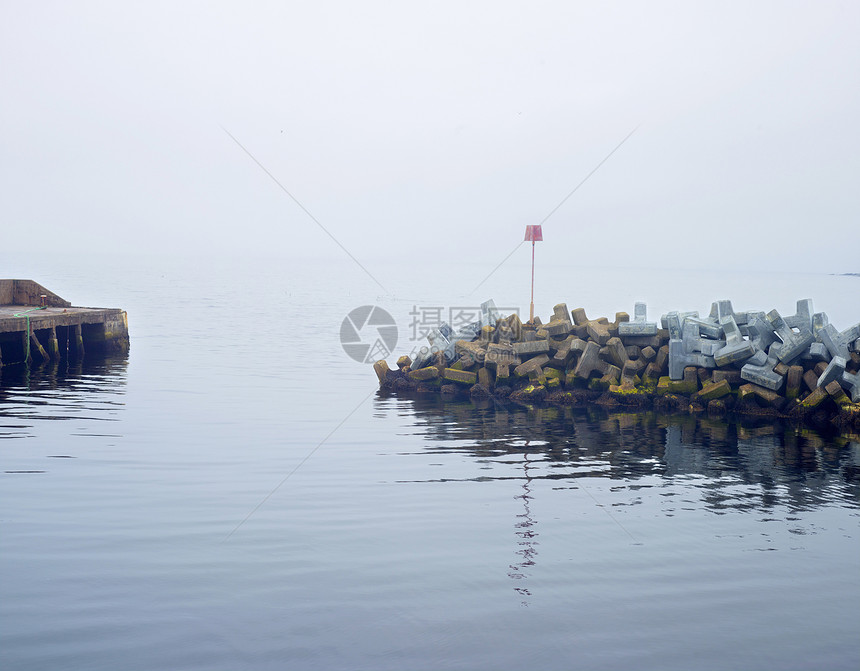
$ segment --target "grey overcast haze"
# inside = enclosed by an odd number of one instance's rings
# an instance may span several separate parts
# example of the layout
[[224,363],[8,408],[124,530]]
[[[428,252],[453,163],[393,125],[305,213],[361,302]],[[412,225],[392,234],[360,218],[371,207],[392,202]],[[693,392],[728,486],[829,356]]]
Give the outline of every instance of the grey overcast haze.
[[[0,215],[3,257],[35,251],[222,255],[233,254],[316,258],[361,277],[361,271],[320,225],[367,268],[387,256],[412,257],[417,268],[495,267],[521,241],[526,224],[539,224],[632,130],[637,129],[587,181],[544,222],[544,262],[620,267],[739,268],[809,272],[860,272],[860,2],[819,2],[162,2],[87,2],[4,3],[0,28]],[[298,206],[260,166],[264,167],[306,210]]]

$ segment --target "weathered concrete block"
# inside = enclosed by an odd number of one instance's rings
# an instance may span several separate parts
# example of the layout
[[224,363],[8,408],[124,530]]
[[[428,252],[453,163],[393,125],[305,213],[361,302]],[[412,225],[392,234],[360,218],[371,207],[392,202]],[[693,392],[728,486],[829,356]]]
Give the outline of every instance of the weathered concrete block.
[[689,366],[708,368],[714,368],[716,365],[712,356],[706,355],[700,352],[688,352],[685,346],[685,342],[681,340],[670,340],[668,361],[669,365],[669,377],[673,380],[678,380],[682,379],[684,369]]
[[803,375],[803,381],[806,386],[810,391],[814,391],[817,387],[817,383],[819,376],[815,372],[811,370],[806,370]]
[[444,368],[443,378],[446,380],[463,384],[472,385],[476,384],[477,380],[477,376],[475,372],[463,371],[450,368]]
[[819,331],[829,324],[829,319],[827,314],[823,312],[820,313],[814,313],[812,319],[812,330],[817,342],[821,342]]
[[671,380],[668,386],[669,392],[679,394],[690,396],[696,393],[699,389],[699,380],[696,367],[688,367],[683,370],[682,380]]
[[834,380],[824,386],[824,389],[837,405],[841,407],[848,406],[851,402],[838,381]]
[[403,355],[397,359],[397,364],[398,368],[402,369],[411,367],[412,360],[409,356]]
[[589,337],[600,345],[605,345],[612,336],[610,332],[608,324],[604,324],[599,322],[592,321],[587,323],[587,332]]
[[653,361],[656,357],[657,352],[653,347],[648,346],[641,349],[640,354],[641,358],[648,362]]
[[713,340],[702,338],[700,334],[700,328],[698,320],[686,319],[682,331],[682,339],[685,351],[689,353],[699,352],[708,356],[712,356],[721,348],[726,344],[721,340]]
[[796,334],[788,326],[780,315],[778,311],[774,309],[767,314],[767,318],[773,328],[782,342],[779,354],[779,359],[785,363],[790,364],[802,354],[814,341],[814,337],[811,330],[802,330]]
[[845,371],[847,363],[846,358],[836,355],[830,362],[824,371],[820,376],[817,382],[817,387],[824,387],[832,381],[841,379],[842,375]]
[[757,366],[747,362],[741,369],[741,375],[742,379],[775,392],[780,390],[784,382],[784,378],[773,371],[778,359],[774,357],[769,357],[765,366]]
[[380,384],[384,383],[388,373],[390,370],[387,362],[385,359],[376,361],[373,365],[373,369],[377,376]]
[[700,314],[696,311],[681,312],[677,311],[673,311],[661,316],[661,322],[662,328],[668,330],[669,339],[680,339],[684,321],[688,318],[698,318]]
[[750,318],[745,328],[740,329],[742,334],[748,336],[756,349],[766,352],[771,345],[778,340],[773,327],[767,319],[765,313],[753,313]]
[[795,365],[790,367],[786,376],[786,386],[785,395],[789,400],[793,400],[799,397],[801,389],[801,384],[803,376],[803,367]]
[[854,373],[844,372],[840,381],[842,385],[846,390],[848,392],[853,403],[860,403],[860,374]]
[[622,369],[628,360],[626,350],[620,338],[616,337],[612,337],[607,341],[605,349],[600,351],[606,351],[605,359]]
[[549,357],[545,354],[541,354],[522,363],[514,369],[515,374],[521,376],[528,375],[531,371],[538,370],[549,362]]
[[636,302],[634,306],[634,320],[618,324],[618,332],[620,336],[653,336],[657,334],[658,327],[656,322],[647,322],[647,305],[643,302]]
[[554,306],[553,311],[554,319],[557,320],[571,322],[571,314],[568,310],[567,303],[560,303]]
[[724,379],[718,382],[712,382],[703,386],[701,390],[694,395],[698,400],[704,401],[708,401],[726,396],[731,393],[731,387],[728,381]]
[[550,336],[565,336],[570,333],[571,327],[571,323],[566,320],[562,320],[554,319],[545,326],[546,333]]
[[550,343],[546,340],[536,340],[529,342],[513,343],[512,347],[515,354],[523,359],[529,358],[543,354],[547,354],[550,350]]
[[821,361],[826,362],[830,360],[831,356],[825,344],[821,342],[813,342],[805,352],[800,357],[802,361],[814,361],[812,362]]
[[813,331],[813,308],[811,299],[803,299],[796,302],[796,311],[795,315],[785,317],[784,321],[789,328],[796,329],[803,331]]
[[477,363],[483,363],[486,355],[486,348],[488,343],[480,341],[473,341],[459,340],[454,343],[454,348],[455,354],[461,357],[467,355]]
[[712,303],[708,319],[715,323],[719,323],[720,318],[731,315],[735,320],[736,324],[740,327],[747,324],[753,313],[747,312],[738,312],[733,309],[732,304],[730,300],[721,300]]
[[850,349],[851,343],[860,337],[860,322],[842,332],[838,332],[834,326],[829,324],[820,330],[818,335],[827,348],[832,357],[839,356],[847,360],[850,356]]
[[751,342],[744,340],[732,314],[720,318],[720,325],[725,336],[726,340],[726,345],[718,350],[714,354],[714,359],[717,366],[722,367],[741,362],[748,359],[755,354],[755,350],[754,346]]
[[493,299],[489,299],[481,304],[481,325],[495,327],[497,323],[501,318],[501,315],[496,307]]
[[649,362],[646,366],[642,374],[643,380],[653,381],[657,380],[662,376],[663,372],[654,362]]
[[725,380],[733,387],[736,387],[740,385],[742,381],[739,370],[731,369],[718,369],[713,371],[711,378],[713,382],[719,382]]
[[594,341],[589,341],[581,355],[574,371],[575,376],[581,379],[588,379],[594,371],[605,375],[610,364],[600,359],[599,354],[600,347]]
[[688,324],[695,324],[698,328],[699,335],[715,340],[721,339],[723,334],[722,329],[719,323],[691,317],[684,320],[684,328]]
[[488,345],[484,359],[485,365],[491,368],[495,368],[499,365],[503,364],[512,365],[519,365],[520,361],[514,352],[513,346],[508,343],[492,343]]
[[631,377],[635,376],[639,377],[643,372],[646,367],[646,363],[641,359],[636,360],[628,359],[622,367],[622,379],[625,375]]
[[785,399],[773,390],[754,384],[744,384],[739,389],[739,399],[744,400],[750,397],[755,397],[763,401],[768,405],[778,410],[781,408],[785,401]]
[[805,408],[814,408],[819,406],[824,400],[828,398],[828,395],[824,388],[816,388],[801,402],[801,406]]
[[668,344],[658,348],[657,354],[654,362],[657,368],[663,373],[668,373],[669,348]]
[[427,381],[437,379],[439,376],[439,369],[433,365],[419,369],[410,371],[407,374],[410,379],[414,381]]

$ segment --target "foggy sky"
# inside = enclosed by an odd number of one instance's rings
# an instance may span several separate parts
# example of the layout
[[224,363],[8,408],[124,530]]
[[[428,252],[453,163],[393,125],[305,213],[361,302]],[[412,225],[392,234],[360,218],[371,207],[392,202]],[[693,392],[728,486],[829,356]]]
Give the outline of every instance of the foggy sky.
[[26,250],[274,255],[320,257],[356,269],[342,249],[231,139],[230,133],[362,264],[388,255],[413,256],[417,265],[497,264],[521,241],[525,225],[539,223],[636,127],[634,134],[544,224],[544,257],[553,262],[606,266],[746,267],[824,272],[859,272],[860,146],[860,2],[621,2],[289,3],[164,2],[5,3],[0,31],[0,226],[0,258]]

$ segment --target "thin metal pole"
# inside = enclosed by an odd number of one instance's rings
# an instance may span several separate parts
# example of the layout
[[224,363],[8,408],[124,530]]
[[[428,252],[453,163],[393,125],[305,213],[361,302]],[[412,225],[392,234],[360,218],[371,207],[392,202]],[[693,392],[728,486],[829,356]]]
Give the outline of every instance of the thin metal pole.
[[534,304],[533,300],[534,296],[534,264],[535,242],[536,241],[532,240],[532,256],[531,279],[531,291],[530,312],[530,316],[529,323],[533,323],[534,317]]

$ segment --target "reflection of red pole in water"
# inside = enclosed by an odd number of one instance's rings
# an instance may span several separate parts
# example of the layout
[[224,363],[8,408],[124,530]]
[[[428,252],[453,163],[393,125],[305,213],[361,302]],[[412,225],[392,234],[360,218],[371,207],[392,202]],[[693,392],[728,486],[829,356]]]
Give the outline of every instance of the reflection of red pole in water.
[[533,323],[534,317],[534,263],[535,241],[543,241],[542,234],[542,230],[541,225],[528,225],[526,229],[524,241],[532,241],[532,255],[531,278],[530,318],[529,319],[529,323]]

